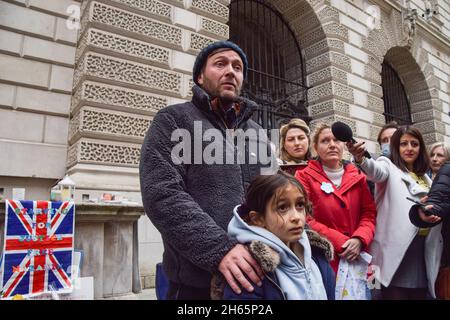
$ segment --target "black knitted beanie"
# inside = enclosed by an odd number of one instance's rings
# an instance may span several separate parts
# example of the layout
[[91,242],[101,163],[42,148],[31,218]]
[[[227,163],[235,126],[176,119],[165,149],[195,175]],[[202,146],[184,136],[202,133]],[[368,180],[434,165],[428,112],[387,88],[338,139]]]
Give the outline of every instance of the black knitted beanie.
[[238,53],[242,60],[243,64],[243,78],[245,79],[247,75],[248,67],[248,63],[247,56],[239,46],[234,43],[230,41],[218,41],[213,43],[202,49],[200,53],[198,54],[194,64],[193,71],[193,79],[196,84],[199,85],[197,80],[208,57],[212,52],[218,49],[224,48],[228,48]]

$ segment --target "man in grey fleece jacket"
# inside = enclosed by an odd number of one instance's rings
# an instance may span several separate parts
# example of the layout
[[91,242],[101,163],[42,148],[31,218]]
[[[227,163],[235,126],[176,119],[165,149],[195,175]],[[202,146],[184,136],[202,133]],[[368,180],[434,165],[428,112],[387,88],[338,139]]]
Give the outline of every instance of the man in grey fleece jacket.
[[[140,173],[141,192],[145,211],[162,236],[164,246],[163,265],[169,281],[168,299],[209,299],[211,275],[216,272],[221,272],[234,291],[239,294],[241,286],[249,291],[254,290],[247,277],[257,285],[261,284],[262,270],[245,247],[227,235],[227,226],[232,216],[234,206],[242,202],[245,189],[253,177],[262,173],[262,168],[276,165],[267,136],[250,117],[256,108],[256,103],[239,96],[248,68],[246,54],[235,44],[228,41],[220,41],[207,46],[198,54],[193,71],[194,84],[192,101],[166,107],[157,113],[147,133],[141,150]],[[242,136],[242,131],[256,133],[243,137],[244,144],[236,143]],[[214,140],[205,138],[208,133],[214,135]],[[258,150],[252,148],[257,144]]]

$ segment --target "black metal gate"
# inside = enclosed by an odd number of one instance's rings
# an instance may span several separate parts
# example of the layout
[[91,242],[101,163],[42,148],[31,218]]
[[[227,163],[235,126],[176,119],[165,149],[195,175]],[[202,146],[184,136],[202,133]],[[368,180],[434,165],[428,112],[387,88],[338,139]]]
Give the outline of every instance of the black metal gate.
[[386,122],[395,121],[399,124],[403,125],[412,124],[410,106],[404,87],[400,78],[392,66],[385,60],[382,65],[382,82],[384,106],[385,111],[384,113]]
[[294,34],[282,16],[268,1],[260,0],[233,0],[230,5],[230,40],[238,44],[248,55],[249,65],[249,71],[248,78],[243,87],[243,95],[253,100],[259,104],[258,112],[254,116],[254,120],[267,129],[278,128],[284,123],[295,117],[302,118],[308,123],[311,119],[308,114],[307,107],[307,88],[305,84],[305,68],[299,44]]

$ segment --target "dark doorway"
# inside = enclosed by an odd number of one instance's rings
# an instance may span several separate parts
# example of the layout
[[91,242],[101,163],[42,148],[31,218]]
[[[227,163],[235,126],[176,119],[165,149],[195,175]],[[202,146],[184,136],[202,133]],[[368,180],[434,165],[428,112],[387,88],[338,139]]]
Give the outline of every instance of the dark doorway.
[[230,16],[229,20],[230,32],[230,40],[241,46],[248,56],[249,62],[249,74],[243,89],[243,95],[255,101],[259,104],[258,112],[254,114],[254,119],[266,129],[279,128],[281,124],[288,122],[292,118],[296,117],[304,119],[308,124],[311,119],[308,114],[307,107],[307,88],[305,84],[305,67],[298,41],[281,14],[267,1],[259,0],[232,0],[230,6]]
[[410,106],[402,81],[393,67],[385,60],[382,65],[382,82],[384,106],[384,113],[386,122],[395,121],[401,125],[407,125],[412,124]]

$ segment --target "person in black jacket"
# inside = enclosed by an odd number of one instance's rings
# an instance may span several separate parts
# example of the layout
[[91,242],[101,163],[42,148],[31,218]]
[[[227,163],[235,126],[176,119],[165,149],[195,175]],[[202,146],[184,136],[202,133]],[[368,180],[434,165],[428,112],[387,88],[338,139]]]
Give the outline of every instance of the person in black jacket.
[[443,251],[441,262],[441,268],[450,266],[450,160],[444,163],[434,179],[430,190],[422,205],[415,205],[411,208],[409,213],[411,222],[418,227],[423,228],[433,227],[441,223],[442,223]]
[[169,106],[159,111],[153,120],[142,145],[139,171],[143,204],[147,215],[161,234],[164,246],[163,268],[169,280],[168,299],[210,299],[211,274],[219,270],[233,289],[240,293],[240,286],[251,292],[253,288],[248,279],[260,286],[263,274],[261,268],[245,247],[227,235],[226,228],[232,216],[233,208],[242,201],[244,190],[254,176],[276,171],[276,158],[271,153],[270,143],[259,125],[250,118],[258,105],[240,96],[242,85],[247,73],[248,65],[247,57],[240,47],[229,41],[220,41],[211,44],[202,50],[197,57],[193,69],[193,94],[192,101]]

